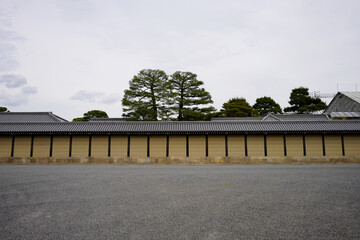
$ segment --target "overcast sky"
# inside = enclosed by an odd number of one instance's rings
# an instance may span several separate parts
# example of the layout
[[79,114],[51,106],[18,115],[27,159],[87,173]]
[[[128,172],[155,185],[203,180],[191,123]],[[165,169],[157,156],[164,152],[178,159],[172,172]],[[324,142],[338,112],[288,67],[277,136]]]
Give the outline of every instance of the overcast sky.
[[219,110],[222,104],[233,97],[244,97],[252,105],[258,97],[270,96],[283,107],[287,107],[291,89],[302,86],[307,87],[312,91],[335,93],[338,87],[340,91],[354,91],[360,88],[360,0],[354,0],[164,0],[0,0],[0,106],[8,107],[12,111],[50,111],[69,120],[80,116],[89,110],[98,109],[106,111],[110,117],[122,117],[121,99],[129,81],[142,69],[162,69],[169,75],[176,71],[189,71],[197,74],[199,80],[204,81],[206,90],[211,93],[215,107]]

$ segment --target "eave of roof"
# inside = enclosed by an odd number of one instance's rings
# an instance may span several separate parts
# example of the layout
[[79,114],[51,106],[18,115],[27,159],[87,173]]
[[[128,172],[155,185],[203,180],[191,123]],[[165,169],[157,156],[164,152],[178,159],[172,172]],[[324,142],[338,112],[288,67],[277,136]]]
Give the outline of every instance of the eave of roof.
[[2,112],[4,113],[0,113],[0,123],[5,122],[24,122],[22,123],[31,122],[68,122],[67,120],[60,117],[56,115],[51,112]]
[[360,92],[341,92],[342,94],[349,98],[358,103],[360,103]]
[[273,133],[273,134],[296,133],[360,133],[360,121],[347,121],[320,121],[316,122],[308,121],[278,121],[270,122],[264,121],[260,122],[256,121],[242,122],[186,122],[99,122],[79,122],[25,123],[0,123],[0,135],[27,134],[117,134],[172,134],[176,135],[185,134],[260,134]]

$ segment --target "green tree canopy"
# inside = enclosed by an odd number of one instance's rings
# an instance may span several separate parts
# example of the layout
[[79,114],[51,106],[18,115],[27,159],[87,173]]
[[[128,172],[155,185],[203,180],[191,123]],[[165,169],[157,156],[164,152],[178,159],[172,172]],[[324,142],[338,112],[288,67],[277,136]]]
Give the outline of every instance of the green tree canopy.
[[213,103],[210,93],[200,86],[204,85],[203,81],[198,80],[196,74],[189,72],[182,72],[178,71],[171,75],[170,82],[172,86],[171,90],[171,100],[168,102],[171,106],[173,113],[177,115],[177,121],[184,121],[205,120],[207,117],[207,115],[215,111],[215,108],[207,106],[203,106],[208,104]]
[[0,107],[0,112],[11,112],[5,107]]
[[224,117],[248,117],[257,116],[256,112],[244,98],[231,98],[230,100],[222,105],[222,109],[220,111]]
[[108,118],[108,117],[107,113],[101,110],[93,110],[89,111],[83,114],[83,117],[75,118],[74,117],[73,122],[78,121],[88,121],[92,118]]
[[168,78],[164,71],[160,70],[146,69],[142,70],[136,75],[133,78],[129,83],[129,89],[124,91],[124,96],[122,100],[123,110],[124,112],[122,116],[134,121],[142,120],[155,121],[159,119],[168,119],[170,112],[168,108],[166,108],[166,104],[168,101],[169,96],[169,92],[171,88]]
[[260,115],[264,115],[268,113],[282,113],[282,111],[280,105],[274,101],[271,97],[269,97],[263,96],[265,97],[258,98],[257,97],[256,102],[253,106],[253,107]]
[[303,114],[304,113],[309,113],[317,111],[323,110],[328,106],[319,98],[313,98],[309,96],[308,88],[300,87],[292,90],[289,103],[291,106],[283,109],[286,112],[291,112]]

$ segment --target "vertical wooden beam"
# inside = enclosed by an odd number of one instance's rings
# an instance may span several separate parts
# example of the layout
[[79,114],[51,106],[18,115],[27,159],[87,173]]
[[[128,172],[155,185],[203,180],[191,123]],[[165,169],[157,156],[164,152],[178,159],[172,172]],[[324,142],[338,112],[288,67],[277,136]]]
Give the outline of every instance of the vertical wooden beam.
[[72,155],[72,135],[70,135],[69,148],[69,157],[73,156]]
[[91,149],[92,141],[92,137],[93,136],[89,135],[89,148],[88,157],[91,157]]
[[322,135],[322,144],[323,152],[323,156],[326,156],[325,139],[325,137],[323,133]]
[[284,133],[283,138],[284,152],[284,156],[287,156],[287,151],[286,140],[286,136]]
[[345,147],[344,140],[344,136],[345,135],[341,134],[341,138],[342,150],[342,156],[345,156]]
[[14,157],[14,153],[15,141],[15,135],[13,135],[12,138],[11,154],[11,157]]
[[150,135],[147,135],[147,157],[150,157]]
[[52,157],[53,151],[53,135],[51,135],[50,140],[50,149],[49,156]]
[[205,154],[207,158],[208,156],[208,151],[209,153],[208,144],[208,134],[206,134],[205,137],[205,148],[206,146],[205,150],[206,148],[205,153],[207,154]]
[[228,134],[225,134],[225,156],[228,157]]
[[244,139],[245,145],[244,143],[245,147],[245,156],[248,156],[248,149],[247,138],[247,134],[244,135]]
[[166,138],[166,157],[169,157],[169,135],[167,135]]
[[34,141],[34,135],[32,135],[31,138],[31,142],[30,153],[30,157],[33,157],[33,153]]
[[111,157],[111,135],[109,135],[108,138],[108,157]]
[[127,157],[130,157],[130,141],[131,139],[129,134],[128,136],[128,140],[127,153]]
[[186,135],[186,157],[189,157],[189,135]]
[[264,155],[267,156],[267,136],[268,135],[264,134]]
[[306,141],[305,137],[306,137],[304,133],[303,135],[303,153],[305,157],[306,155]]

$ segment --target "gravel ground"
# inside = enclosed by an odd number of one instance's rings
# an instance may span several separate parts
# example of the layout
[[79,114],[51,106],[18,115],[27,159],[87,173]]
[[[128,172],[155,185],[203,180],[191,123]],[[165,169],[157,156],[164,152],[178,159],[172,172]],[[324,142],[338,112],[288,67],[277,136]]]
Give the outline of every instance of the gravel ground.
[[0,239],[328,239],[360,239],[360,165],[223,165],[189,166],[141,165],[0,165]]

